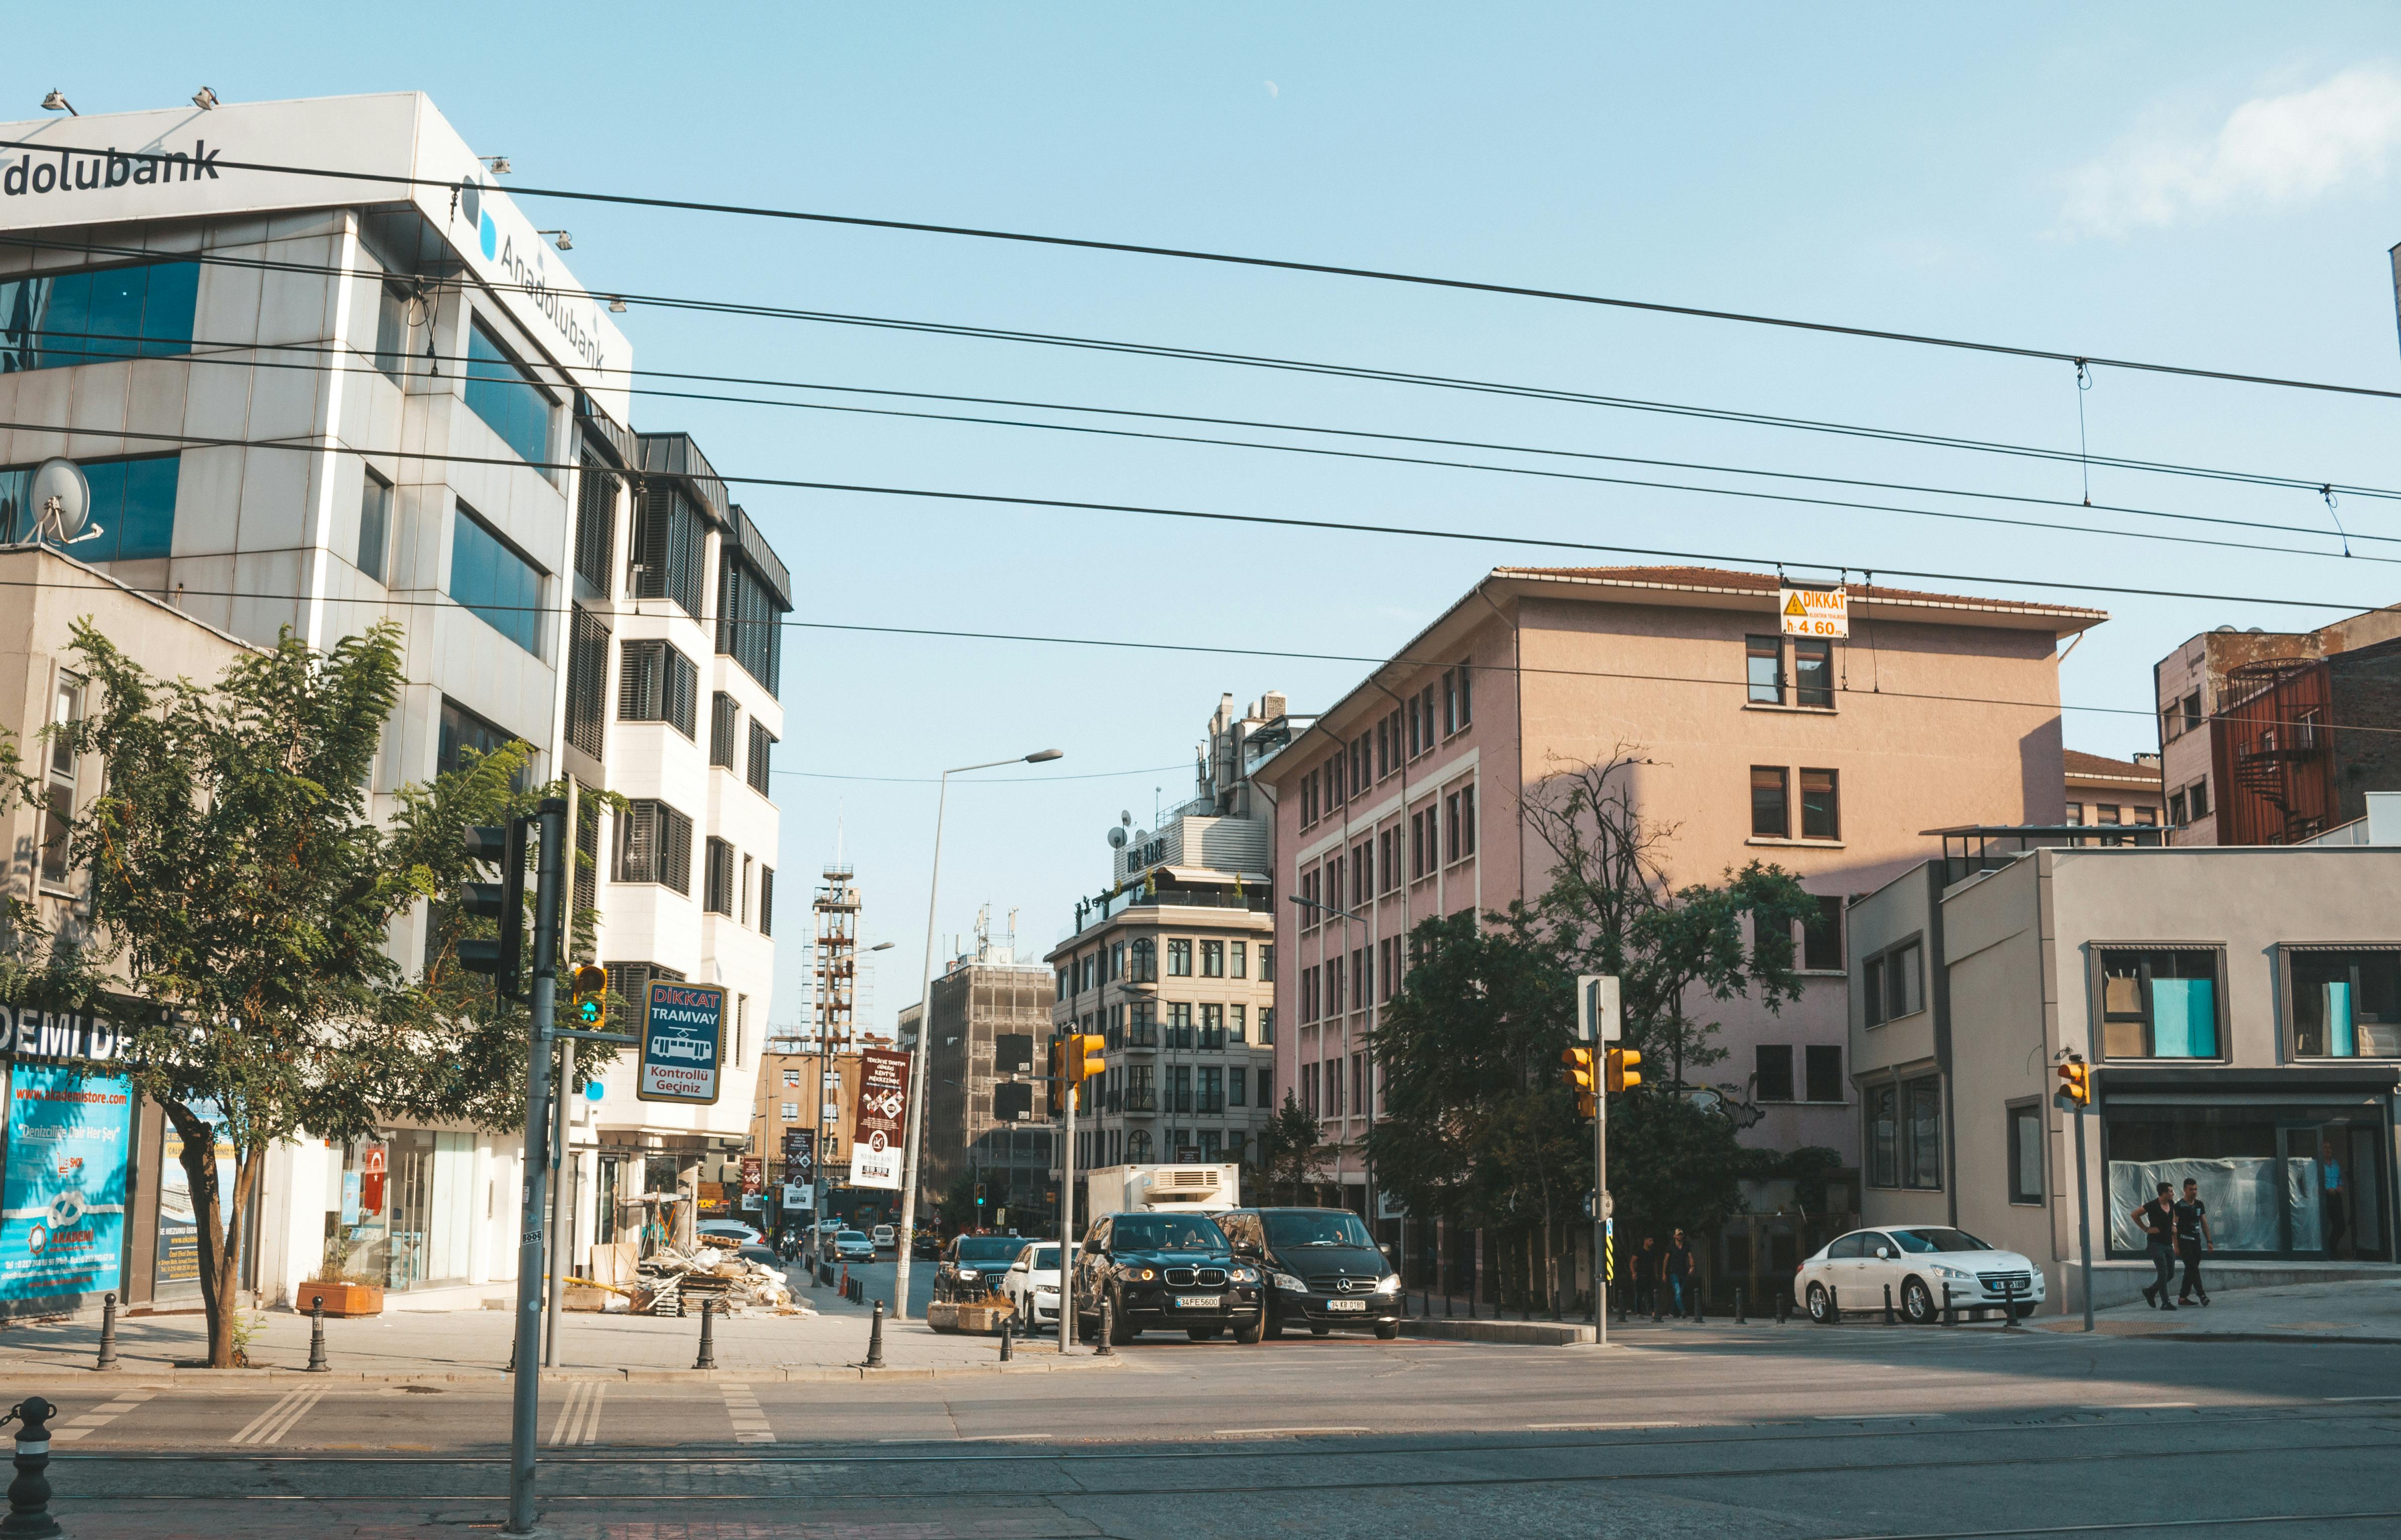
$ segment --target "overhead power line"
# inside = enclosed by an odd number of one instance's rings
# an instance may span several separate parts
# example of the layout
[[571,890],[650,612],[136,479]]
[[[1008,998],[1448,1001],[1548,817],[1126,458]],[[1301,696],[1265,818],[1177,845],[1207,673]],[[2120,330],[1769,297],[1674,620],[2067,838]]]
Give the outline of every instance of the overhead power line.
[[[1674,549],[1464,529],[1437,529],[976,491],[962,491],[719,473],[722,483],[859,495],[1166,518],[1641,557],[1678,563],[1839,573],[1856,571],[1922,581],[2319,610],[2372,610],[2380,605],[2336,598],[2297,598],[1890,567],[1881,562],[1834,561],[1817,556],[1780,557]],[[567,472],[583,468],[577,463],[397,448],[367,449],[339,443],[241,438],[0,421],[0,429],[173,444],[185,448],[240,447],[306,453],[343,453],[404,461],[510,466]]]
[[[1819,485],[1922,492],[1927,495],[2110,513],[2183,523],[2259,529],[2344,543],[2341,550],[2322,550],[1853,500],[1492,463],[1099,426],[628,386],[636,395],[976,426],[988,426],[1360,461],[1365,462],[1522,476],[1844,510],[2321,558],[2401,563],[2401,557],[2356,555],[2348,543],[2401,543],[2401,537],[2307,529],[2285,524],[2013,493],[1749,467],[1346,428],[1109,407],[665,371],[627,371],[638,376],[762,384],[773,388],[959,403],[991,402],[1046,410],[1156,420],[1252,427],[1270,431],[1636,465]],[[192,348],[224,350],[172,355],[177,361],[202,365],[331,374],[386,374],[375,362],[326,362],[363,358],[351,348],[322,343],[246,343],[194,338]],[[463,365],[476,362],[463,355],[411,353],[407,359]],[[119,341],[98,334],[44,333],[48,339]],[[253,356],[261,352],[306,354],[304,363]]]
[[[2095,468],[2298,490],[2314,497],[2336,494],[2401,501],[2401,489],[2298,474],[2255,472],[1972,438],[1548,387],[1279,357],[947,323],[822,311],[747,302],[624,293],[614,296],[651,308],[892,330],[1254,368],[1560,403],[1959,451],[2044,461],[2087,471]],[[204,253],[181,254],[176,259],[261,269],[350,277],[384,278],[383,270],[254,257],[238,257]],[[786,385],[773,379],[609,366],[586,370],[583,373],[709,380],[741,384]],[[0,235],[0,243],[136,256],[157,256],[146,249]],[[529,286],[475,282],[497,293],[535,293]],[[2145,512],[2094,503],[2113,511]]]
[[[514,185],[491,187],[513,198],[539,197],[589,203],[710,213],[1138,255],[1543,300],[2073,364],[2082,367],[2103,366],[2214,381],[2399,400],[2400,391],[2177,364],[1696,306],[1371,268],[1108,240],[835,213],[815,211],[567,188]],[[453,188],[462,185],[453,180],[212,158],[221,169],[256,171],[377,185]],[[60,144],[53,141],[0,140],[0,145],[96,157],[116,152]]]

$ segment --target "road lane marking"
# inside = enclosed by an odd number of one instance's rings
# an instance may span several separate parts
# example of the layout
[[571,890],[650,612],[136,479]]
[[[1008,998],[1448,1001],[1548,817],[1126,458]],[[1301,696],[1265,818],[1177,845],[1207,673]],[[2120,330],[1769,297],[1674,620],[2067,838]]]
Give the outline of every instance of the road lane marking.
[[595,1441],[599,1422],[599,1410],[607,1387],[605,1382],[591,1381],[572,1382],[549,1442],[552,1447],[588,1445]]
[[2323,1397],[2327,1403],[2401,1402],[2401,1396],[2387,1395]]
[[1676,1423],[1652,1421],[1648,1422],[1608,1422],[1557,1423],[1525,1424],[1529,1431],[1588,1431],[1664,1428],[1671,1428],[1683,1425]]
[[289,1392],[230,1438],[228,1443],[264,1446],[277,1444],[316,1403],[325,1393],[324,1387],[309,1387]]
[[54,1441],[75,1441],[138,1407],[159,1392],[155,1386],[121,1392],[109,1402],[54,1427],[51,1436]]
[[1364,1426],[1298,1426],[1225,1429],[1215,1430],[1214,1437],[1322,1434],[1364,1434],[1373,1430]]
[[746,1383],[728,1382],[720,1385],[734,1431],[735,1442],[747,1444],[775,1444],[776,1440],[754,1391]]
[[1936,1419],[1948,1415],[1939,1412],[1889,1412],[1882,1413],[1818,1414],[1812,1419],[1818,1421],[1857,1421]]

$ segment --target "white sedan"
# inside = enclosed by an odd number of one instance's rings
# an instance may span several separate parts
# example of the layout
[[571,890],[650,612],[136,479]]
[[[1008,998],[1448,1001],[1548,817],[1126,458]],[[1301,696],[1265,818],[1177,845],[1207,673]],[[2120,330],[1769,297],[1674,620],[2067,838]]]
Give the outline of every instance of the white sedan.
[[1059,1317],[1061,1269],[1061,1248],[1057,1242],[1031,1244],[1022,1250],[1002,1276],[999,1289],[1014,1304],[1017,1317],[1028,1332],[1056,1328]]
[[1841,1314],[1884,1310],[1887,1299],[1905,1321],[1921,1325],[1938,1321],[1946,1303],[1955,1308],[1992,1308],[2014,1301],[2019,1317],[2030,1316],[2046,1297],[2043,1274],[2024,1255],[1995,1247],[1964,1231],[1943,1226],[1906,1225],[1855,1231],[1839,1237],[1800,1265],[1793,1283],[1795,1301],[1818,1324],[1833,1324]]

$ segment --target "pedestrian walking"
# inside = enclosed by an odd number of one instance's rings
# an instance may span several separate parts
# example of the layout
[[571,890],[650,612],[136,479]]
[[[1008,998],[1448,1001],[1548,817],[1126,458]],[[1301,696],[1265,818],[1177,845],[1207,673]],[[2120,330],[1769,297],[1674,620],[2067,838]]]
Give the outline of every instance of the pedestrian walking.
[[2186,1179],[2182,1198],[2174,1206],[2175,1246],[2184,1267],[2178,1293],[2178,1305],[2190,1302],[2196,1296],[2202,1307],[2211,1303],[2201,1275],[2200,1261],[2203,1249],[2214,1249],[2214,1239],[2209,1229],[2205,1204],[2201,1198],[2197,1179]]
[[2164,1181],[2158,1183],[2156,1198],[2132,1212],[2135,1222],[2146,1233],[2147,1256],[2156,1272],[2155,1283],[2142,1289],[2147,1302],[2156,1309],[2173,1311],[2178,1307],[2167,1298],[2167,1290],[2175,1272],[2175,1221],[2172,1185]]
[[1640,1248],[1631,1260],[1635,1294],[1634,1310],[1636,1313],[1655,1313],[1662,1258],[1655,1234],[1646,1234],[1641,1240]]
[[1687,1314],[1687,1298],[1694,1286],[1696,1259],[1681,1228],[1674,1230],[1663,1258],[1664,1270],[1673,1291],[1674,1313],[1681,1318]]
[[2341,1247],[2349,1230],[2349,1217],[2343,1170],[2331,1139],[2323,1139],[2320,1158],[2322,1203],[2326,1231],[2326,1254],[2329,1259],[2342,1256]]

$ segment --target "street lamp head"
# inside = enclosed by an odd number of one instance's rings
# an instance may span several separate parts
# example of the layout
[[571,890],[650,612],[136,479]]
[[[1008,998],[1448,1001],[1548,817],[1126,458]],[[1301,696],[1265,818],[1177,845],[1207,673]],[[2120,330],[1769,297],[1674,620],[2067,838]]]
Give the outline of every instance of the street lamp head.
[[44,111],[65,111],[71,116],[79,116],[60,89],[53,89],[46,96],[40,104]]
[[868,948],[869,952],[878,952],[892,949],[896,942],[886,942]]
[[1024,756],[1024,763],[1042,763],[1058,760],[1063,757],[1063,751],[1056,749],[1049,749]]
[[200,87],[191,99],[195,106],[204,111],[213,110],[221,103],[213,89],[205,85]]

